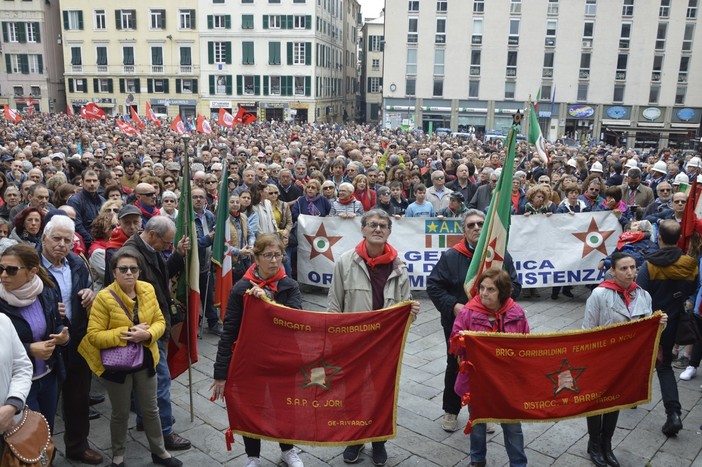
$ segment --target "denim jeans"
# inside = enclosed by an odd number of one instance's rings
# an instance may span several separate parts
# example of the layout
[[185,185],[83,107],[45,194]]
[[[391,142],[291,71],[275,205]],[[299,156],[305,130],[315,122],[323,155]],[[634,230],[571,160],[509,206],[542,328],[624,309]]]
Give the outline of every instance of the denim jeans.
[[[503,434],[505,447],[509,460],[510,467],[523,467],[527,466],[527,458],[525,454],[523,435],[520,423],[501,423]],[[473,424],[470,436],[471,447],[470,452],[471,462],[485,462],[487,449],[486,430],[486,425],[482,423],[480,424]]]
[[673,355],[672,352],[675,342],[679,320],[679,313],[668,313],[668,322],[661,336],[660,343],[661,360],[657,361],[656,366],[656,370],[661,390],[661,394],[667,416],[674,413],[681,414],[681,409],[676,378],[672,366]]
[[[173,431],[172,416],[172,411],[170,395],[171,378],[166,359],[165,345],[161,339],[158,342],[159,356],[160,354],[159,362],[156,367],[157,387],[157,401],[162,431],[164,436],[170,435]],[[137,424],[142,424],[142,419],[139,408],[137,403],[136,407],[137,417]]]
[[200,274],[199,284],[201,295],[201,304],[204,311],[204,317],[206,318],[208,327],[211,328],[215,327],[218,323],[219,319],[219,315],[214,307],[214,274],[208,271]]
[[39,379],[32,382],[29,394],[26,399],[26,404],[30,409],[41,413],[47,420],[52,434],[53,434],[54,424],[58,403],[58,384],[56,370],[54,370]]

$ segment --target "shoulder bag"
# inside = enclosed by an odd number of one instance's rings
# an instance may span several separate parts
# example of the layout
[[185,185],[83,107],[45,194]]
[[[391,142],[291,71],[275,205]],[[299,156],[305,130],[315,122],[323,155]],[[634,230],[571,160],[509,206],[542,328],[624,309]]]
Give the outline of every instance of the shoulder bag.
[[[144,346],[140,343],[128,342],[126,346],[119,346],[101,350],[101,360],[104,368],[109,371],[129,371],[139,369],[143,365],[144,357]],[[130,314],[123,302],[114,291],[108,289],[127,316],[131,319]],[[135,324],[138,322],[138,313],[135,306],[134,320]]]
[[25,407],[21,421],[9,431],[3,434],[5,445],[0,463],[4,467],[46,467],[51,465],[55,451],[55,446],[50,434],[48,423],[42,414]]

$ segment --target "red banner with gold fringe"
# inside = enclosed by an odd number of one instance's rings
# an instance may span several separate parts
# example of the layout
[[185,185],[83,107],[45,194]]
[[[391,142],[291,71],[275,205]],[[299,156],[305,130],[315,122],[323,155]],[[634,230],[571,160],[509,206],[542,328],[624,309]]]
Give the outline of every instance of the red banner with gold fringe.
[[320,445],[343,445],[391,439],[396,436],[396,408],[403,349],[410,322],[410,303],[404,303],[384,310],[349,313],[328,313],[296,310],[248,296],[244,297],[244,314],[239,336],[235,345],[224,392],[231,431],[248,436],[295,444]]
[[517,334],[465,332],[452,338],[451,344],[456,353],[467,357],[461,361],[461,372],[467,372],[470,382],[470,391],[463,395],[464,403],[470,404],[470,420],[465,431],[469,433],[473,423],[532,421],[551,421],[598,414],[626,408],[650,401],[652,373],[655,366],[660,335],[660,312],[650,317],[630,322],[587,330],[581,330],[552,334]]

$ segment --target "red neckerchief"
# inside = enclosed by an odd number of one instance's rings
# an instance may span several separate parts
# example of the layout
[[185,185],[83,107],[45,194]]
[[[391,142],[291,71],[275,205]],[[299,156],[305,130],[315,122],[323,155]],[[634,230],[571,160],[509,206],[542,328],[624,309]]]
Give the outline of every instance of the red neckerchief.
[[152,212],[147,211],[137,200],[134,204],[134,206],[138,208],[141,212],[143,217],[144,217],[148,219],[152,217],[160,215],[160,210],[155,205]]
[[112,232],[109,240],[107,243],[106,249],[110,249],[113,248],[118,249],[122,247],[129,237],[124,233],[120,227],[116,227]]
[[372,271],[377,264],[383,265],[388,264],[394,261],[398,254],[396,250],[386,242],[384,246],[383,253],[377,257],[371,258],[367,252],[366,241],[364,238],[355,248],[356,253],[368,264]]
[[627,290],[621,286],[615,281],[610,279],[602,282],[598,287],[602,287],[608,289],[613,290],[619,293],[622,297],[625,303],[627,310],[629,310],[629,306],[631,301],[631,295],[638,286],[634,280]]
[[240,216],[240,211],[236,211],[236,212],[232,214],[230,211],[230,215],[235,218],[239,218]]
[[269,279],[265,280],[260,277],[257,272],[257,265],[253,263],[249,268],[244,275],[242,279],[247,279],[262,289],[267,289],[277,293],[278,290],[277,283],[287,276],[282,266],[275,275]]
[[353,195],[346,200],[343,200],[339,198],[336,200],[343,205],[347,205],[357,200],[356,199]]
[[514,305],[514,301],[512,298],[508,298],[502,306],[496,311],[489,309],[483,305],[479,295],[474,296],[465,307],[467,307],[473,310],[482,312],[488,315],[494,316],[493,328],[492,332],[504,332],[504,315],[508,309]]
[[616,249],[619,250],[625,245],[637,242],[645,238],[645,232],[640,232],[628,231],[622,233],[619,237],[617,244]]
[[588,194],[583,193],[583,196],[589,201],[590,201],[591,206],[596,204],[597,200],[597,198],[592,198],[587,195]]
[[453,248],[463,255],[471,259],[473,258],[473,253],[467,246],[465,240],[460,241],[460,242],[453,246]]
[[94,240],[89,249],[89,255],[93,255],[92,254],[95,250],[99,248],[102,249],[107,249],[107,247],[108,241],[103,239],[99,240]]

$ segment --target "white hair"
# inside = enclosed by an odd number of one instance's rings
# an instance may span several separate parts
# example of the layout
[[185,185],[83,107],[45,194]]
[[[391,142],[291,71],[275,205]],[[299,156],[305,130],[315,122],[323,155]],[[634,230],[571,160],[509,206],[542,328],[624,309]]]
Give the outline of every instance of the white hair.
[[54,215],[51,219],[46,225],[44,229],[44,233],[47,237],[51,235],[52,231],[56,228],[60,228],[70,230],[72,237],[75,233],[75,225],[73,220],[69,217],[65,215]]

